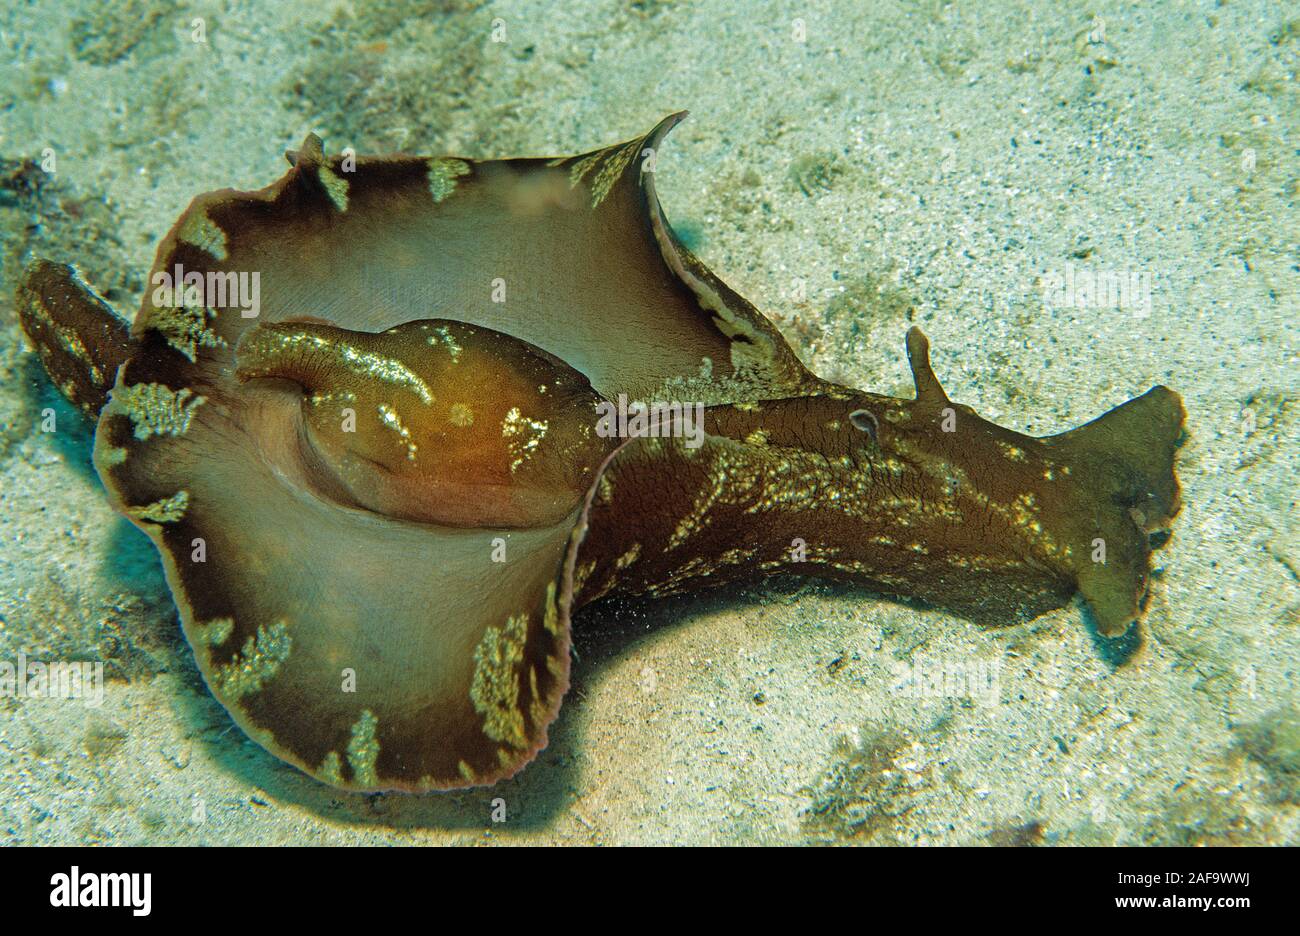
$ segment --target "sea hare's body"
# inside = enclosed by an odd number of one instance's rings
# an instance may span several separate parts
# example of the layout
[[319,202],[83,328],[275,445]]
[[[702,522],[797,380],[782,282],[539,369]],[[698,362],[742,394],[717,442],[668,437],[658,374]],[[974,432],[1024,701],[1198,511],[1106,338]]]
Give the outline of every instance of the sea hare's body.
[[[1167,521],[1172,490],[1152,482],[1174,440],[1146,451],[1135,450],[1123,469],[1115,452],[1090,453],[1086,438],[1103,434],[1099,427],[1047,439],[1030,438],[993,425],[943,398],[906,401],[843,390],[818,395],[709,410],[706,443],[696,452],[679,443],[648,440],[614,461],[594,495],[588,540],[600,548],[579,551],[578,593],[584,601],[615,591],[663,595],[764,572],[811,573],[858,582],[880,592],[940,605],[982,623],[1012,623],[1063,605],[1082,586],[1104,633],[1120,633],[1136,613],[1146,588],[1147,547],[1128,508],[1147,511],[1153,530]],[[1173,394],[1160,387],[1106,418],[1143,424],[1179,406]],[[868,431],[853,426],[849,412],[871,413]],[[1105,564],[1092,561],[1100,538],[1109,550]],[[945,409],[956,425],[944,433]]]
[[[186,633],[210,688],[253,739],[314,776],[347,789],[434,789],[490,782],[519,770],[542,746],[568,684],[570,615],[581,605],[611,593],[660,595],[778,571],[836,576],[994,624],[1026,619],[1084,593],[1102,634],[1119,634],[1141,613],[1153,532],[1166,528],[1180,505],[1172,464],[1184,417],[1178,397],[1162,386],[1073,432],[1037,440],[992,425],[947,397],[930,368],[924,335],[907,335],[917,398],[903,401],[839,387],[808,373],[769,322],[679,244],[654,197],[655,150],[676,116],[641,139],[578,157],[480,162],[402,157],[349,161],[326,157],[310,137],[283,180],[258,193],[219,192],[196,199],[161,245],[145,304],[130,330],[64,265],[33,263],[18,297],[23,324],[60,390],[98,423],[94,462],[112,498],[158,544]],[[656,404],[627,418],[626,399]]]

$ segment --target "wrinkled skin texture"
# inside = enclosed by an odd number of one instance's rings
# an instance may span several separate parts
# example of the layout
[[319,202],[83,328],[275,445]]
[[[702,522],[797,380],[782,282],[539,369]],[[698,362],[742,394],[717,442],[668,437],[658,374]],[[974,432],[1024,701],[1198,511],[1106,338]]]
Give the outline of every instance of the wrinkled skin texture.
[[[887,595],[926,601],[988,625],[1020,621],[1065,604],[1080,590],[1102,635],[1120,635],[1142,614],[1153,538],[1180,509],[1173,464],[1185,417],[1177,394],[1160,386],[1074,431],[1038,440],[997,427],[948,397],[930,366],[927,339],[915,328],[906,339],[917,395],[904,401],[837,386],[808,373],[771,323],[679,244],[655,197],[655,155],[676,114],[640,139],[580,156],[481,162],[399,156],[343,162],[310,136],[281,180],[260,192],[221,191],[198,197],[161,244],[144,304],[129,327],[66,266],[37,260],[18,291],[21,321],[57,387],[97,425],[95,463],[112,502],[157,543],[187,636],[209,687],[251,738],[319,780],[347,789],[424,791],[490,783],[519,771],[544,745],[569,681],[570,618],[579,607],[608,594],[664,595],[781,571],[842,578]],[[597,411],[619,398],[688,404],[685,410],[655,412],[649,437],[617,438],[601,431]],[[230,301],[247,273],[259,274],[260,309]],[[702,434],[690,433],[694,403],[703,408]]]

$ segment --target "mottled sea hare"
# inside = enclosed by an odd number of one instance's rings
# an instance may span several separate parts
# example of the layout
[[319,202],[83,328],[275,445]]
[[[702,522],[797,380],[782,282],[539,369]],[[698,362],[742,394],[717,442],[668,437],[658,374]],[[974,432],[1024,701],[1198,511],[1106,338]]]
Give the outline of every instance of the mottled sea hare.
[[906,336],[916,398],[894,399],[839,386],[809,373],[768,320],[690,254],[664,218],[655,193],[656,150],[678,114],[637,140],[575,157],[497,160],[327,157],[311,135],[282,179],[260,192],[221,191],[197,197],[161,244],[142,308],[129,327],[65,265],[35,261],[18,291],[21,320],[56,386],[98,425],[93,461],[115,506],[157,543],[186,634],[210,689],[254,740],[318,779],[347,789],[420,791],[491,783],[519,771],[543,746],[569,682],[571,617],[576,608],[608,594],[664,595],[778,571],[845,578],[887,595],[923,600],[991,625],[1022,621],[1084,595],[1102,635],[1119,635],[1142,613],[1153,536],[1168,527],[1180,504],[1173,463],[1184,417],[1178,395],[1159,386],[1079,429],[1039,440],[1000,428],[950,400],[930,366],[927,338],[915,327]]

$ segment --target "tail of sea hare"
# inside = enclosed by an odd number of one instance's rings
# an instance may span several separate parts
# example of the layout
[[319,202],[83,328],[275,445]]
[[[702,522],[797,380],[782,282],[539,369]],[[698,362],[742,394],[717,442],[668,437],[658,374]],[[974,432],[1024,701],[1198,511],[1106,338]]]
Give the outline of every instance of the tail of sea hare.
[[130,348],[128,325],[108,304],[81,281],[72,267],[38,259],[28,267],[18,291],[18,313],[22,327],[36,348],[51,379],[65,397],[92,420],[98,416],[114,383],[118,368],[127,358]]
[[1164,540],[1163,535],[1180,509],[1180,488],[1174,472],[1174,455],[1182,440],[1185,412],[1179,395],[1161,385],[1079,428],[1041,441],[1058,450],[1074,475],[1075,507],[1071,521],[1075,538],[1090,546],[1077,571],[1079,588],[1095,615],[1099,631],[1106,636],[1118,635],[1139,615],[1146,596],[1150,552]]

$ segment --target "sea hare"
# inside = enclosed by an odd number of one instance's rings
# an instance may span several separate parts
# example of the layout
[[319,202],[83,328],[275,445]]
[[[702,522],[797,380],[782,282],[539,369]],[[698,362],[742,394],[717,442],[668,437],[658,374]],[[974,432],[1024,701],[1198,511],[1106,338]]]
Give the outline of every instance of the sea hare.
[[240,726],[266,750],[342,789],[419,791],[488,784],[518,772],[543,747],[570,680],[570,622],[576,609],[604,595],[663,595],[773,572],[845,578],[884,595],[921,600],[986,624],[1021,622],[1083,594],[1101,634],[1119,635],[1142,613],[1152,550],[1180,507],[1173,463],[1185,416],[1178,395],[1160,386],[1072,432],[1036,439],[993,425],[948,397],[931,367],[926,337],[914,327],[905,338],[916,398],[901,400],[839,386],[810,374],[769,321],[682,246],[655,196],[655,155],[676,114],[642,138],[576,157],[476,161],[451,158],[327,156],[310,135],[279,182],[257,192],[221,191],[197,197],[162,241],[141,310],[128,326],[65,265],[34,261],[19,291],[20,319],[56,386],[97,424],[93,461],[115,507],[154,539],[203,678]]

